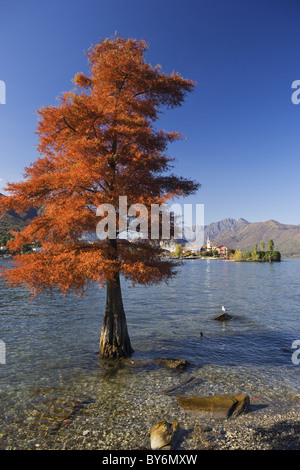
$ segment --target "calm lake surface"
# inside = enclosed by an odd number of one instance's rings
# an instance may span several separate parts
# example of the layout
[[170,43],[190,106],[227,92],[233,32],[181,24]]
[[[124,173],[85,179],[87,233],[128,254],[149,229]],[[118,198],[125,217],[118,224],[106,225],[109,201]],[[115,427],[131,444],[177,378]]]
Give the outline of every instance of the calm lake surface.
[[[131,341],[135,352],[133,356],[140,366],[122,366],[99,360],[97,352],[105,302],[105,292],[95,287],[89,289],[86,296],[79,299],[70,294],[64,298],[58,294],[43,294],[32,300],[24,288],[8,289],[4,283],[0,283],[0,340],[6,344],[6,364],[0,364],[0,448],[80,448],[125,449],[131,434],[136,434],[136,448],[144,448],[149,429],[157,420],[178,417],[179,410],[175,395],[165,391],[193,378],[193,388],[182,391],[201,394],[245,392],[274,412],[300,405],[300,366],[292,363],[292,342],[300,339],[300,260],[284,260],[280,263],[234,263],[216,260],[185,260],[180,267],[177,277],[160,286],[131,288],[123,281],[123,297]],[[153,360],[160,357],[183,358],[191,363],[183,373],[157,366]],[[213,319],[220,311],[223,304],[234,318],[224,324]],[[6,265],[8,261],[2,258],[0,265]],[[138,441],[140,435],[146,436]]]

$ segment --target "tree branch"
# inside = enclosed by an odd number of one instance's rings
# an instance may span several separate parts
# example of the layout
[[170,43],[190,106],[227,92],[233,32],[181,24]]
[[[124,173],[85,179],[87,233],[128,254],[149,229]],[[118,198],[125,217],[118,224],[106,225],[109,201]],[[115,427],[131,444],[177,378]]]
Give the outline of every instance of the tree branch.
[[152,90],[151,89],[151,88],[148,89],[141,92],[136,93],[132,96],[136,97],[140,95],[144,94]]
[[78,131],[68,123],[65,117],[63,117],[63,120],[68,127],[74,132],[76,133]]

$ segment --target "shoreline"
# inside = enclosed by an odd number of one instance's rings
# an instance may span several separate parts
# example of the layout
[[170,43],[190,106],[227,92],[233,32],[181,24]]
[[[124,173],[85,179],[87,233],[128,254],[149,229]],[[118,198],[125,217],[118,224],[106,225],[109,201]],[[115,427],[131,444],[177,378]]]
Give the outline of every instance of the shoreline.
[[[214,257],[198,257],[194,256],[196,257],[179,257],[181,258],[171,257],[165,258],[163,259],[174,260],[214,260],[231,262],[240,263],[279,263],[283,260],[278,261],[274,261],[258,260],[232,260],[224,258]],[[292,258],[282,258],[285,259],[294,259]]]
[[263,410],[262,414],[255,412],[249,412],[234,419],[228,419],[223,422],[212,420],[205,425],[196,430],[195,434],[196,446],[197,450],[211,449],[212,450],[300,450],[300,427],[299,412],[295,409],[288,412],[267,412]]

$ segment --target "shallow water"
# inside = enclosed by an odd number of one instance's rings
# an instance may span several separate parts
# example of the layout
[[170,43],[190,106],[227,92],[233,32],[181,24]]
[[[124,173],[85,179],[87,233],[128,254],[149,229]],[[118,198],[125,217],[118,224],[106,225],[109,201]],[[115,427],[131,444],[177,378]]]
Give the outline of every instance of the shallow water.
[[[181,387],[180,392],[206,394],[217,393],[246,392],[263,406],[275,411],[298,406],[300,397],[300,366],[292,363],[292,342],[300,339],[300,260],[284,260],[280,263],[233,263],[216,260],[185,260],[179,270],[178,275],[166,285],[131,288],[123,281],[123,297],[131,341],[135,351],[133,358],[140,362],[140,367],[122,366],[99,360],[97,352],[106,294],[95,286],[89,289],[86,296],[79,299],[70,295],[64,298],[57,293],[51,296],[45,293],[30,301],[27,291],[21,288],[8,289],[2,282],[0,286],[0,339],[6,344],[6,364],[0,364],[0,419],[0,448],[73,448],[126,449],[134,437],[138,449],[147,447],[149,427],[159,419],[178,419],[179,410],[176,399],[176,392],[165,392],[188,380],[190,385]],[[181,373],[157,366],[152,360],[159,357],[185,358],[191,365]],[[234,318],[224,324],[212,318],[220,313],[223,304]]]

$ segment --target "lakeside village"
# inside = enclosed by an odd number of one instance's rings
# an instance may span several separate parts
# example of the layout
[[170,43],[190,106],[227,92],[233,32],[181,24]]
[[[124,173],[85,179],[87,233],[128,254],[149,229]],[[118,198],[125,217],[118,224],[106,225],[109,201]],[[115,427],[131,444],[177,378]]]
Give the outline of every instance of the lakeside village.
[[[171,243],[162,242],[161,245],[165,252],[165,256],[169,258],[180,259],[219,259],[233,261],[239,261],[266,262],[281,261],[281,253],[274,249],[274,243],[271,239],[268,241],[267,250],[265,248],[265,243],[261,242],[259,250],[256,243],[252,251],[242,251],[239,249],[233,249],[229,248],[225,245],[212,243],[208,236],[206,246],[198,247],[189,246],[185,240],[171,240]],[[11,237],[3,236],[0,239],[0,257],[10,258],[10,252],[6,245],[7,241]],[[22,254],[37,252],[41,250],[36,244],[25,244],[22,249]]]
[[163,248],[170,253],[168,253],[168,257],[176,259],[219,259],[240,262],[245,262],[249,261],[254,262],[277,262],[281,261],[281,253],[274,249],[274,243],[272,239],[268,240],[267,249],[265,249],[265,243],[261,242],[259,250],[256,243],[252,251],[243,251],[240,249],[232,249],[222,244],[213,244],[208,236],[206,245],[201,247],[193,247],[186,245],[184,241],[176,244],[174,240],[171,245],[164,245]]

